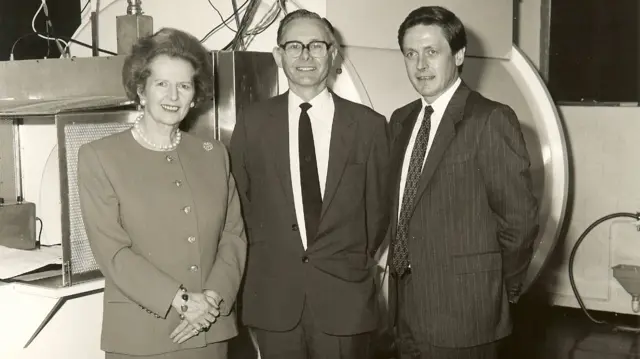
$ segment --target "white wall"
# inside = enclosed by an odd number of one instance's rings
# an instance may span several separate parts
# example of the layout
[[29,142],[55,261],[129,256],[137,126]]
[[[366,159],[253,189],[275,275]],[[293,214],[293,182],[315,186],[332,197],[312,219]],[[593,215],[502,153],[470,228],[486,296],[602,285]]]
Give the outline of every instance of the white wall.
[[[559,243],[554,259],[541,283],[542,287],[551,294],[552,301],[558,305],[577,306],[568,278],[568,257],[574,244],[585,229],[598,218],[616,212],[635,212],[640,210],[640,192],[636,187],[640,180],[640,172],[636,166],[639,147],[637,138],[640,134],[640,107],[596,107],[560,106],[559,109],[564,122],[571,156],[570,161],[572,179],[570,183],[572,195],[566,220],[567,230],[566,237]],[[588,309],[627,313],[631,313],[631,297],[612,276],[611,267],[620,264],[640,264],[640,238],[634,222],[622,219],[603,223],[585,239],[578,252],[574,270],[577,285]],[[541,0],[519,0],[519,45],[535,64],[539,66],[541,51],[540,46]]]

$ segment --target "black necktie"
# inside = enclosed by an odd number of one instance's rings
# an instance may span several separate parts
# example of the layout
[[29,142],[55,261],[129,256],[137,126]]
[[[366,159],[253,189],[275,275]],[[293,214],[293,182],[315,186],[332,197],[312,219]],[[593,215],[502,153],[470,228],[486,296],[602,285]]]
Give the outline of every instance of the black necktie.
[[434,109],[430,106],[425,107],[423,120],[415,141],[407,173],[404,192],[402,199],[400,214],[398,222],[397,231],[392,250],[393,251],[391,269],[401,277],[410,265],[407,241],[408,237],[409,221],[411,217],[411,211],[414,205],[419,181],[421,176],[429,138],[431,124],[430,121]]
[[320,188],[314,141],[310,118],[307,111],[312,107],[309,103],[303,103],[300,105],[301,111],[299,122],[299,156],[301,187],[307,238],[307,248],[313,241],[317,233],[322,206],[322,198]]

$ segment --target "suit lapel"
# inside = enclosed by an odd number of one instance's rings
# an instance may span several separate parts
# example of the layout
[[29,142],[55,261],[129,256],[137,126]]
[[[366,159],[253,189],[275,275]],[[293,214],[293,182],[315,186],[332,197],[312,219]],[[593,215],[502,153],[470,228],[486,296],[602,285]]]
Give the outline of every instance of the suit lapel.
[[355,126],[354,120],[344,104],[342,99],[336,95],[332,93],[335,109],[331,133],[328,168],[321,214],[321,221],[329,206],[336,192],[352,148],[357,126]]
[[391,129],[392,147],[390,172],[393,176],[390,180],[390,184],[394,185],[394,195],[392,201],[392,207],[391,234],[395,236],[397,225],[397,221],[399,210],[399,194],[400,188],[401,174],[404,157],[411,135],[413,129],[417,120],[417,117],[422,107],[420,99],[409,105],[408,110],[408,114],[399,116],[402,118],[398,121],[393,123]]
[[431,135],[433,142],[432,146],[428,154],[418,185],[416,196],[411,213],[414,211],[420,197],[427,187],[444,154],[455,135],[455,124],[462,120],[466,103],[470,90],[464,84],[460,84],[450,101],[446,109],[436,133]]
[[273,149],[276,169],[284,193],[287,199],[294,209],[294,204],[292,188],[290,164],[289,142],[288,93],[279,96],[275,99],[275,103],[270,112],[271,120],[267,122],[268,129],[264,132],[270,133],[271,138],[269,142]]

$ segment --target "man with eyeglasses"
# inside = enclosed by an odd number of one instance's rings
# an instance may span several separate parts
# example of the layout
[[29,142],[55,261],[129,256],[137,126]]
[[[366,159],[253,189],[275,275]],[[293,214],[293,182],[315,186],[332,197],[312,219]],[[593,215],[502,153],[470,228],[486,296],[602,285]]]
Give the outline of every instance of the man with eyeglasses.
[[385,118],[368,107],[341,98],[327,88],[327,80],[338,50],[333,28],[327,20],[312,12],[301,10],[287,14],[280,24],[277,36],[278,45],[273,51],[275,61],[288,78],[289,92],[252,106],[238,118],[231,142],[232,167],[242,202],[250,242],[242,304],[242,319],[255,333],[262,359],[304,359],[308,358],[365,359],[370,358],[371,332],[377,328],[377,313],[373,255],[384,237],[388,221],[388,209],[386,181],[389,152]]

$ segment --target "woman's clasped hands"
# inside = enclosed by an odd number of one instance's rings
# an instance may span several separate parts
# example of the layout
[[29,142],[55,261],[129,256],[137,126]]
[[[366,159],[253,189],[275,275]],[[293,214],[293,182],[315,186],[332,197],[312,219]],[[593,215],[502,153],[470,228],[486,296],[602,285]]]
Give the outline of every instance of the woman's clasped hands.
[[199,293],[183,291],[179,291],[174,299],[172,305],[180,314],[182,320],[169,337],[175,343],[182,343],[191,338],[209,330],[209,328],[216,320],[220,313],[220,303],[222,299],[216,292],[206,289],[203,293]]

